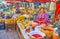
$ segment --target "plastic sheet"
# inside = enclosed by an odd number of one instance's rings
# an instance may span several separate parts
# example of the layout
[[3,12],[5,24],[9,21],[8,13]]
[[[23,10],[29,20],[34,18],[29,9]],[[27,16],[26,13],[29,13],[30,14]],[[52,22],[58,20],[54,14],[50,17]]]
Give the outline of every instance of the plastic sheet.
[[34,2],[34,7],[37,8],[40,3],[41,5],[41,2]]

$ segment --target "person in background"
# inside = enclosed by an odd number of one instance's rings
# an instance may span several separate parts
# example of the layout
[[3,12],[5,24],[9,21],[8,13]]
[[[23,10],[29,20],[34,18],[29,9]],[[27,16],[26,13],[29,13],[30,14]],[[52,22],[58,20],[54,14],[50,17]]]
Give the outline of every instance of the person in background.
[[3,18],[5,18],[5,16],[0,10],[0,16],[1,20]]
[[20,9],[16,9],[16,14],[20,14]]
[[41,7],[37,16],[35,22],[37,22],[39,24],[49,24],[48,19],[48,14],[49,13],[45,12],[45,8],[43,7]]
[[55,27],[58,27],[59,33],[59,37],[60,35],[60,14],[58,14],[55,22]]
[[6,19],[10,19],[11,17],[9,14],[5,14],[5,17]]
[[17,18],[15,17],[20,16],[20,14],[13,13],[12,18]]

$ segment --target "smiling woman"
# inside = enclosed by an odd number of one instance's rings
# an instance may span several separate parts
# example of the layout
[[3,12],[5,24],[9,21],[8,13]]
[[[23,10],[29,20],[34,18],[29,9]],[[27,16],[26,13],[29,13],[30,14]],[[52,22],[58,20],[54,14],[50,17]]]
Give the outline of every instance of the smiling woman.
[[45,8],[43,7],[41,7],[37,16],[35,21],[39,22],[37,23],[40,24],[48,24],[48,15],[45,11]]

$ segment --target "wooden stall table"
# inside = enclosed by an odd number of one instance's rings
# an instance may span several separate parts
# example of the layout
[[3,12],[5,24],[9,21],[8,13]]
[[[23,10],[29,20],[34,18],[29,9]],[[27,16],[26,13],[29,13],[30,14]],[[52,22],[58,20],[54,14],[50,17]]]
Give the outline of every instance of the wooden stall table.
[[[26,33],[26,29],[22,29],[21,25],[20,27],[20,23],[21,22],[17,21],[17,26],[16,27],[18,34],[20,38],[21,39],[33,39],[30,35],[30,33]],[[43,39],[45,38],[40,38]]]
[[20,39],[30,39],[30,38],[25,31],[25,29],[22,29],[19,24],[19,22],[17,22],[17,24],[16,28],[19,35]]
[[15,23],[14,19],[5,19],[5,24],[7,32],[9,29],[16,31],[15,30]]

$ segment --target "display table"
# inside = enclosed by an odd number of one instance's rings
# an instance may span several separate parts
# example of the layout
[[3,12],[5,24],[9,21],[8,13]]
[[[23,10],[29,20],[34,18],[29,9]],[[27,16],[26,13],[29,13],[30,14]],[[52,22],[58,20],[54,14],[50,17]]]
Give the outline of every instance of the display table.
[[5,26],[7,31],[10,29],[15,31],[15,30],[16,25],[15,27],[16,23],[14,20],[15,19],[5,19]]
[[17,24],[17,31],[20,37],[20,39],[29,39],[29,37],[26,33],[24,28],[24,31],[20,26],[18,21]]
[[[19,22],[17,22],[17,24],[16,29],[20,38],[21,39],[30,39],[29,33],[28,35],[25,30],[26,29],[22,29]],[[54,30],[54,28],[52,28],[48,26],[49,27],[44,28],[45,29],[47,29],[47,31],[43,30],[44,29],[43,28],[41,29],[40,27],[40,31],[42,32],[39,33],[43,32],[44,33],[43,35],[42,33],[43,37],[42,39],[44,39],[44,37],[46,37],[46,39],[52,38],[51,37],[54,31],[48,31],[48,28],[49,29]],[[31,21],[31,23],[32,23],[32,22]],[[45,33],[45,36],[44,35]]]
[[[29,34],[26,33],[25,29],[22,29],[19,22],[17,22],[17,24],[16,29],[20,38],[21,39],[31,39],[31,36],[30,38]],[[42,33],[42,32],[41,31],[41,33]],[[43,35],[44,35],[44,34],[43,33]]]

